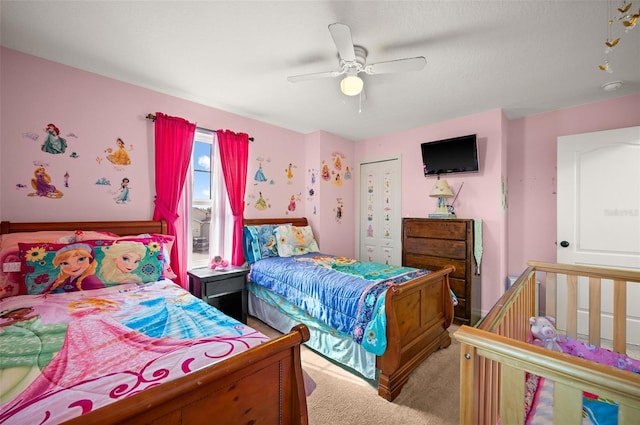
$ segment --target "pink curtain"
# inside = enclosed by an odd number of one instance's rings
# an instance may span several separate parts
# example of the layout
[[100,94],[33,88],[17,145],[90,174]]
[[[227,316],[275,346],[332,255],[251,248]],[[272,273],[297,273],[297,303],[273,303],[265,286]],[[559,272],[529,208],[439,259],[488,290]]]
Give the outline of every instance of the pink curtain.
[[216,130],[217,135],[224,178],[226,187],[229,197],[230,205],[233,215],[233,237],[231,265],[241,265],[244,261],[242,246],[242,231],[243,223],[244,201],[246,186],[249,144],[248,135],[244,133],[235,133],[228,130]]
[[[156,113],[155,126],[155,178],[156,194],[154,216],[154,220],[164,219],[167,223],[168,235],[175,235],[176,239],[171,254],[171,266],[177,277],[176,282],[184,288],[188,288],[188,283],[186,266],[188,260],[187,239],[184,212],[179,210],[189,164],[191,157],[194,136],[196,125],[181,118],[168,116],[161,113]],[[181,202],[183,211],[185,202]]]

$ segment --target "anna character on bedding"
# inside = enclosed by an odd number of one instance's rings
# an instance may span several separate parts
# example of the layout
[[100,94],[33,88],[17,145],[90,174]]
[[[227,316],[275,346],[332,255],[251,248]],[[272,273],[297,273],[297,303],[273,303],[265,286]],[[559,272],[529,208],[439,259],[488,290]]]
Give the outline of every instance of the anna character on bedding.
[[97,263],[94,256],[92,247],[88,244],[78,243],[68,245],[57,251],[53,261],[55,267],[60,269],[58,277],[43,293],[66,292],[104,288],[104,284],[95,274]]
[[141,261],[145,256],[147,252],[146,246],[140,242],[128,241],[116,243],[103,249],[104,256],[98,273],[104,282],[115,282],[119,283],[132,282],[140,282],[143,280],[133,272],[137,269]]

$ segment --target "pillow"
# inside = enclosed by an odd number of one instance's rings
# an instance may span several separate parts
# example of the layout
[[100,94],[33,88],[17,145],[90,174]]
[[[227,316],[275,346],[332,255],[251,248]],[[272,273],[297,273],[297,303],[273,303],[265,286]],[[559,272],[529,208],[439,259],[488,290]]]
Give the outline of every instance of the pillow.
[[276,229],[278,255],[281,257],[289,257],[295,255],[300,255],[312,252],[319,252],[319,248],[313,234],[311,227],[309,226],[300,227],[296,226],[281,226]]
[[[48,242],[65,243],[74,242],[77,233],[73,231],[36,231],[34,232],[21,232],[4,234],[0,235],[0,263],[4,266],[0,270],[0,299],[14,295],[27,294],[20,270],[19,248],[18,244],[21,242]],[[11,265],[16,265],[12,272]]]
[[175,236],[163,234],[142,234],[135,236],[121,236],[108,232],[86,231],[78,234],[75,241],[98,240],[112,241],[127,240],[138,238],[153,238],[162,242],[164,250],[163,254],[164,260],[163,269],[164,277],[171,279],[178,277],[173,271],[170,264],[171,253],[175,240]]
[[246,261],[251,264],[258,260],[269,257],[278,257],[277,240],[275,233],[276,228],[283,226],[290,226],[290,224],[281,225],[277,224],[274,225],[268,224],[266,225],[244,226],[243,231],[243,236],[244,240],[243,247]]
[[149,238],[120,238],[116,240],[93,240],[75,242],[68,244],[46,243],[19,243],[21,264],[21,270],[28,294],[39,294],[53,292],[65,292],[95,289],[133,282],[150,282],[164,279],[164,250],[162,241],[155,238]]
[[245,259],[249,264],[253,264],[261,258],[259,246],[256,235],[255,240],[250,227],[252,226],[243,226],[243,252]]

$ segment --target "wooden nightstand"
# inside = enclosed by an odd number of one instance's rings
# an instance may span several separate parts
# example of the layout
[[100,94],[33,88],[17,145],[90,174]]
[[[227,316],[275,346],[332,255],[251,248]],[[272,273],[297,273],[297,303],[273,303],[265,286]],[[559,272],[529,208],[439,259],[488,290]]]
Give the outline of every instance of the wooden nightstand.
[[248,268],[236,267],[230,267],[225,270],[213,270],[209,268],[199,268],[188,271],[189,279],[189,290],[196,296],[201,298],[206,302],[228,315],[246,324],[248,312],[246,283]]

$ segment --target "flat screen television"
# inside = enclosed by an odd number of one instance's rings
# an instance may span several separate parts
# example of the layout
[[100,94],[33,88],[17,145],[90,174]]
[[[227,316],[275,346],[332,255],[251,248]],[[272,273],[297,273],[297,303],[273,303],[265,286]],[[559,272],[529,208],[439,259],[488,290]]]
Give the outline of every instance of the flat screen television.
[[421,146],[423,165],[424,175],[433,175],[453,173],[478,172],[479,169],[476,134],[422,143]]

